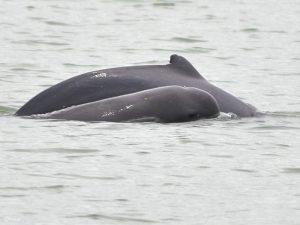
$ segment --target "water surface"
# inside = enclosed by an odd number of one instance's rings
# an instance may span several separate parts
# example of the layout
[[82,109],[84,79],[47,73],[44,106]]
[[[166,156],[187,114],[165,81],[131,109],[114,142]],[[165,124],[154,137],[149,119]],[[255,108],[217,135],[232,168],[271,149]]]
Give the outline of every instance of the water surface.
[[[167,1],[136,1],[132,0],[104,1],[35,1],[2,0],[0,10],[1,43],[0,62],[0,167],[0,223],[8,225],[57,224],[229,224],[284,224],[295,225],[300,223],[300,158],[299,154],[300,104],[299,88],[300,63],[300,5],[298,0],[278,1],[203,1],[189,0]],[[221,118],[179,124],[131,123],[92,123],[65,121],[36,120],[14,117],[13,113],[34,95],[48,87],[67,78],[89,71],[124,65],[167,64],[171,54],[178,54],[188,58],[209,81],[250,103],[267,114],[263,117],[239,119]]]

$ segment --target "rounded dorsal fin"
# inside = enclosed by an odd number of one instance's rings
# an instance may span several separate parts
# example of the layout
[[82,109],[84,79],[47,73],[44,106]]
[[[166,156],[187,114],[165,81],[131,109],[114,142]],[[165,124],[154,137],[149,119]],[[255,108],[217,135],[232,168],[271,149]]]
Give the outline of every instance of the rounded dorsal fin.
[[170,63],[169,65],[177,68],[184,71],[187,75],[195,77],[202,78],[204,79],[201,75],[188,60],[181,56],[174,54],[170,56]]

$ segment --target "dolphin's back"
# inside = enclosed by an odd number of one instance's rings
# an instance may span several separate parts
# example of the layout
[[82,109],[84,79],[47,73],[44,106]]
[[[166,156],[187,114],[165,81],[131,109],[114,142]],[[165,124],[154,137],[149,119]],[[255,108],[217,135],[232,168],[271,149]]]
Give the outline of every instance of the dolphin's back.
[[242,117],[255,115],[256,109],[252,106],[243,102],[239,99],[217,87],[211,84],[201,76],[195,68],[185,58],[175,55],[171,55],[170,64],[164,65],[157,65],[135,66],[113,68],[95,71],[76,76],[59,83],[43,91],[34,97],[21,107],[15,114],[21,116],[36,114],[42,114],[58,110],[72,106],[100,100],[144,90],[158,87],[175,85],[199,88],[209,93],[215,97],[222,112],[232,112]]

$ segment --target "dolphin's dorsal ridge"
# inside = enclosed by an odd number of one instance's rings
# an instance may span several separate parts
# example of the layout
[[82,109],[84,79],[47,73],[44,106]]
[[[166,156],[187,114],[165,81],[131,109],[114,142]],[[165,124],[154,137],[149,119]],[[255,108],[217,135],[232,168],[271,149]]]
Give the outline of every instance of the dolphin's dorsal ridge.
[[200,74],[188,60],[181,56],[174,54],[170,56],[170,65],[171,65],[179,69],[184,71],[187,74],[194,77],[203,78]]

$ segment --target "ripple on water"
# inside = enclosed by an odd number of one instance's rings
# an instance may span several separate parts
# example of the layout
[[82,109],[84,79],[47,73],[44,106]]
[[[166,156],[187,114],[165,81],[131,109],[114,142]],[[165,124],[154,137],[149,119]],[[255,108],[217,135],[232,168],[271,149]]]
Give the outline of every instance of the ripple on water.
[[77,187],[79,186],[62,185],[49,185],[45,186],[36,186],[22,187],[10,186],[4,187],[0,187],[0,190],[13,191],[28,191],[41,190],[45,190],[62,191],[60,190],[72,187]]
[[291,174],[295,174],[300,175],[300,167],[298,168],[294,167],[296,168],[285,168],[283,169],[283,173]]
[[202,40],[194,38],[188,37],[173,37],[175,38],[171,38],[171,41],[181,42],[188,43],[196,43],[203,42],[207,42],[206,40]]
[[27,149],[14,149],[9,151],[12,151],[16,152],[33,153],[56,153],[67,154],[71,154],[75,153],[80,154],[92,153],[99,152],[99,150],[97,149],[84,149],[66,148],[47,148],[39,149],[29,148]]
[[240,30],[243,32],[249,33],[260,32],[260,30],[256,28],[247,28]]
[[107,181],[122,180],[126,178],[122,176],[92,176],[80,175],[72,174],[62,173],[58,173],[56,174],[55,175],[55,176],[59,176],[61,177],[73,179],[73,178],[75,179],[79,179],[96,180],[105,180]]
[[155,51],[156,52],[169,52],[171,54],[175,53],[173,52],[184,53],[209,53],[216,50],[217,49],[211,48],[210,48],[195,46],[197,47],[193,47],[184,49],[174,49],[158,48],[152,48],[151,50]]
[[44,22],[48,25],[57,26],[74,26],[74,24],[68,24],[63,22],[53,21],[46,21]]
[[209,155],[210,157],[221,158],[234,158],[234,156],[232,155],[223,155],[220,154],[216,155]]
[[103,219],[116,221],[119,222],[129,222],[146,223],[157,223],[157,221],[153,220],[146,219],[133,217],[114,216],[113,216],[102,214],[96,213],[94,214],[90,214],[74,216],[68,216],[68,218],[86,218],[96,220],[103,220]]
[[299,118],[300,116],[300,112],[296,111],[279,111],[277,112],[266,112],[267,117],[268,116],[277,117],[281,117],[285,118],[283,117],[292,118]]
[[245,173],[255,173],[258,171],[247,169],[240,169],[236,168],[238,169],[233,169],[231,170]]
[[0,116],[7,115],[11,115],[17,110],[13,108],[12,107],[2,106],[1,106],[0,104]]
[[0,194],[0,198],[17,198],[26,197],[26,195],[15,194],[9,195],[11,194]]
[[267,125],[263,126],[258,126],[252,129],[267,130],[287,130],[296,129],[296,130],[300,129],[299,127],[290,126],[286,125]]
[[187,48],[183,50],[182,50],[178,52],[187,53],[209,53],[216,50],[217,49],[212,48],[202,47],[197,46],[195,47]]
[[37,40],[21,40],[19,41],[12,41],[12,43],[16,44],[20,44],[28,46],[35,46],[39,45],[38,46],[42,45],[57,46],[69,46],[70,44],[65,42],[57,41],[53,41]]
[[177,5],[176,4],[171,2],[156,2],[158,3],[153,3],[153,6],[156,7],[167,7],[165,8],[169,7],[173,7]]
[[98,67],[98,65],[88,64],[81,64],[67,63],[63,63],[64,66],[69,67],[94,67],[92,68]]

